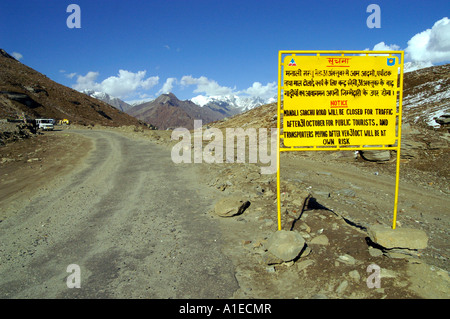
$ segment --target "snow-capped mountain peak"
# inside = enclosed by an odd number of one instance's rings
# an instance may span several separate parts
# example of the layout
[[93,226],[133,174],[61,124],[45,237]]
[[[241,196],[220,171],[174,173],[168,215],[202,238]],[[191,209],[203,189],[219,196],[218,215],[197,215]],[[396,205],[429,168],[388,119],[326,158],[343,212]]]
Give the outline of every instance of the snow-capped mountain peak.
[[276,101],[276,97],[265,99],[258,97],[244,97],[236,95],[212,96],[207,96],[199,95],[189,99],[194,103],[203,107],[208,104],[214,104],[219,106],[240,109],[244,111],[252,109],[261,105],[272,103]]
[[426,62],[420,61],[410,61],[412,62],[408,62],[404,63],[404,73],[410,72],[425,68],[430,67],[434,66],[433,65],[431,62],[427,61]]
[[80,92],[83,93],[87,95],[95,98],[109,104],[110,105],[124,112],[130,108],[132,107],[132,106],[118,98],[110,96],[110,95],[104,92],[101,92],[87,89]]

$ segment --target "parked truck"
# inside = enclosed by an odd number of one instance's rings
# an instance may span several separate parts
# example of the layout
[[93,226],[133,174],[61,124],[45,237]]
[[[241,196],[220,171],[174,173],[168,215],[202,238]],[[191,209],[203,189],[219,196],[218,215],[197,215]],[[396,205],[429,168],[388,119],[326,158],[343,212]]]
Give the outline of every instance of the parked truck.
[[37,119],[35,120],[37,129],[48,130],[53,130],[54,128],[54,120],[52,119]]

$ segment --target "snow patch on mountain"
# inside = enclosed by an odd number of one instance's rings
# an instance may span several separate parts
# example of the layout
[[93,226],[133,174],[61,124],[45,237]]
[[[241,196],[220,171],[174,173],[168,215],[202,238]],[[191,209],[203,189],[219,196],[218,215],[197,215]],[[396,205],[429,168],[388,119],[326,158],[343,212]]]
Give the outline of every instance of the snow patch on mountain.
[[277,98],[275,97],[267,99],[264,99],[260,97],[244,97],[236,95],[210,96],[199,95],[189,99],[194,103],[202,107],[208,104],[214,104],[219,106],[236,108],[245,111],[249,110],[262,105],[272,103],[277,101]]
[[404,73],[410,72],[433,66],[433,64],[429,61],[421,62],[423,61],[411,61],[413,62],[408,62],[404,63]]
[[110,95],[104,92],[101,92],[87,89],[80,91],[80,92],[97,99],[102,101],[124,112],[132,107],[131,105],[118,98],[110,96]]

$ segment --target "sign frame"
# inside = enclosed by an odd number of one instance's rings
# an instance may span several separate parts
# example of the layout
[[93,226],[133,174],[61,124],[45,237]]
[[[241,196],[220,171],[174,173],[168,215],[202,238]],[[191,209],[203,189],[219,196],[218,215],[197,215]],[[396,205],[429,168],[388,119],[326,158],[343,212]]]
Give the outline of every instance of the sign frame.
[[[280,153],[294,151],[354,151],[377,150],[392,150],[396,151],[396,169],[393,218],[392,223],[392,229],[396,228],[397,213],[398,207],[398,194],[399,178],[400,160],[401,138],[402,107],[403,85],[404,51],[395,51],[339,50],[282,50],[278,52],[278,91],[277,114],[277,204],[278,230],[281,230],[281,209],[280,186]],[[335,57],[335,58],[356,56],[364,57],[375,56],[398,57],[397,69],[398,71],[397,82],[394,88],[396,97],[395,116],[396,120],[395,129],[395,143],[387,145],[356,145],[344,146],[340,145],[324,146],[312,145],[304,147],[300,146],[294,146],[286,147],[283,139],[283,147],[280,140],[284,137],[280,134],[281,130],[281,118],[285,116],[282,111],[282,98],[287,87],[284,84],[283,77],[286,64],[283,59],[290,55],[293,57],[298,56],[309,56],[324,57],[328,58]]]

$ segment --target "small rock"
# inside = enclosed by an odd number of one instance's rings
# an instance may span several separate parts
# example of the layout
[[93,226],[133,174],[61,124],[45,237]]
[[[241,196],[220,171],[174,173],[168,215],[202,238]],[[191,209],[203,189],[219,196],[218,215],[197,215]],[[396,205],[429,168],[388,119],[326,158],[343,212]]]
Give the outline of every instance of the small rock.
[[230,217],[242,214],[250,205],[250,202],[244,200],[240,197],[232,196],[222,199],[216,203],[214,210],[216,214],[221,217]]
[[303,260],[305,261],[301,261],[297,263],[297,267],[298,271],[301,271],[314,264],[315,263],[314,260]]
[[379,257],[383,255],[383,251],[379,249],[369,246],[369,254],[373,257]]
[[343,293],[348,286],[348,281],[346,280],[344,280],[338,287],[336,290],[336,293],[341,294]]
[[356,263],[356,262],[355,258],[347,254],[345,254],[338,257],[338,261],[348,265],[355,265]]
[[304,222],[301,226],[300,224],[300,228],[304,230],[309,233],[311,232],[311,228],[305,223]]
[[355,281],[355,282],[359,282],[361,277],[360,276],[359,272],[357,270],[353,270],[349,272],[349,277]]
[[386,269],[385,268],[381,268],[380,273],[380,277],[383,278],[393,278],[397,277],[398,274],[395,271]]
[[267,267],[266,270],[268,273],[275,273],[275,267],[273,266],[269,266],[271,267]]
[[329,240],[327,236],[323,234],[312,239],[310,242],[311,245],[329,245]]

